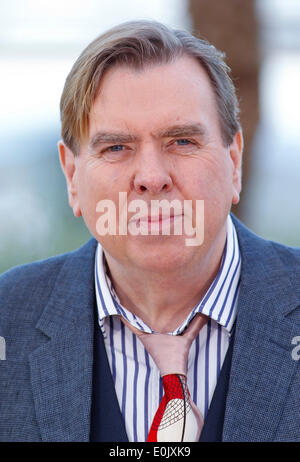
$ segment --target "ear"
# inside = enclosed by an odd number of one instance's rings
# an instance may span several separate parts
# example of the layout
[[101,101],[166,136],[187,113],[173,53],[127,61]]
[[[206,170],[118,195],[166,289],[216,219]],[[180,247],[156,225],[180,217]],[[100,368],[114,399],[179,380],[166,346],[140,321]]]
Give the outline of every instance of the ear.
[[229,148],[230,150],[230,156],[232,161],[233,169],[232,185],[233,189],[232,196],[232,204],[236,204],[239,202],[241,189],[242,179],[242,156],[244,143],[243,142],[243,135],[241,130],[239,130],[234,137],[233,141]]
[[68,193],[68,198],[69,204],[73,211],[75,217],[80,217],[81,215],[77,190],[76,175],[76,159],[74,153],[66,146],[61,139],[58,143],[58,148],[61,167],[63,171],[66,180]]

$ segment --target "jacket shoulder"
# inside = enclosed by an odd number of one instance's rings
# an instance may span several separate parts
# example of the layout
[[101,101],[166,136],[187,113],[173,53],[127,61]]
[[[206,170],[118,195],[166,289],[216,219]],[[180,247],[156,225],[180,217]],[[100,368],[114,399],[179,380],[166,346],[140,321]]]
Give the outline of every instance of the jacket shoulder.
[[77,250],[32,263],[18,266],[11,269],[4,273],[0,277],[0,328],[2,332],[5,326],[15,323],[16,319],[18,323],[23,322],[29,324],[37,322],[41,313],[51,294],[61,270],[69,259],[73,258],[74,265],[78,258],[84,258],[88,253],[89,248],[96,245],[92,240]]
[[284,262],[289,265],[290,264],[292,264],[299,267],[300,265],[300,247],[294,247],[288,246],[275,242],[271,241],[271,244],[282,260]]
[[282,261],[282,263],[286,263],[286,265],[295,265],[296,267],[300,265],[300,247],[294,247],[283,244],[270,240],[265,239],[246,227],[244,224],[233,215],[231,215],[234,224],[237,230],[240,243],[242,246],[246,246],[248,250],[251,250],[251,252],[255,252],[257,257],[261,256],[262,257],[267,253],[268,256],[275,253]]
[[28,326],[36,323],[45,305],[45,301],[49,298],[51,292],[61,268],[68,257],[68,253],[57,257],[53,257],[45,260],[18,266],[11,269],[0,276],[0,323],[1,335],[7,335],[6,329],[13,326],[15,322],[24,323]]
[[296,292],[298,292],[300,297],[300,294],[300,248],[286,246],[275,242],[271,242],[272,246],[276,252],[279,258],[285,267],[289,275],[292,284]]

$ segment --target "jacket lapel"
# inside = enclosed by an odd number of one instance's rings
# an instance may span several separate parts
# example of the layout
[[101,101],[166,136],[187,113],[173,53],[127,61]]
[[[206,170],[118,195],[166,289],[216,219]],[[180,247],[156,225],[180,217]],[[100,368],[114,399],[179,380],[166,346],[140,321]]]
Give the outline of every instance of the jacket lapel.
[[95,326],[94,357],[93,390],[91,418],[91,425],[90,442],[128,442],[125,425],[118,402],[113,379],[105,350],[103,335],[97,323]]
[[223,431],[223,441],[273,441],[280,437],[277,431],[291,382],[296,371],[297,361],[293,360],[291,353],[293,336],[299,335],[300,324],[294,322],[293,315],[294,311],[300,304],[300,299],[287,274],[286,267],[279,257],[272,244],[254,236],[236,220],[234,220],[238,233],[242,257],[242,268],[240,292],[231,372]]
[[[94,258],[97,242],[93,239],[79,250],[68,255],[60,272],[50,298],[36,327],[45,335],[45,343],[31,353],[30,360],[31,381],[37,419],[43,441],[89,441],[90,437],[91,404],[92,398],[94,333],[95,319],[94,266]],[[115,402],[112,398],[114,391],[114,387],[110,391],[112,396],[102,397]],[[104,346],[101,352],[106,362],[106,354]]]

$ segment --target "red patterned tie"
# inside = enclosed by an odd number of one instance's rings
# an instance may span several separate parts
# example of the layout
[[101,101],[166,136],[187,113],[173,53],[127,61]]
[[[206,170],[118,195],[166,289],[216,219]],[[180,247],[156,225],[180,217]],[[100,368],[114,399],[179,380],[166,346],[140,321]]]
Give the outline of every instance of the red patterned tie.
[[145,333],[135,328],[122,318],[123,322],[138,336],[153,359],[159,369],[163,379],[164,395],[153,420],[147,440],[149,442],[189,442],[198,441],[200,436],[203,425],[203,418],[200,412],[191,398],[187,385],[187,363],[188,355],[191,344],[199,332],[201,328],[207,321],[207,317],[203,315],[196,315],[196,316],[182,335],[175,336],[166,334],[151,334]]

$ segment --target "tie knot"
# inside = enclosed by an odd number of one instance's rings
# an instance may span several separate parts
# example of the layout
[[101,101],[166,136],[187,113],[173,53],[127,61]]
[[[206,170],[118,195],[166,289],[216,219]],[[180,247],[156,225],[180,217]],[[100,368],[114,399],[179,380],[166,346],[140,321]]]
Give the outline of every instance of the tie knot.
[[153,359],[159,369],[162,377],[169,374],[177,374],[186,375],[188,355],[190,346],[190,342],[183,336],[176,336],[165,334],[145,334],[139,338],[144,345],[147,351]]
[[156,364],[162,376],[170,374],[186,375],[187,371],[187,363],[190,346],[202,327],[207,321],[207,316],[197,314],[188,327],[182,335],[156,334],[150,334],[142,332],[130,325],[129,322],[122,318],[122,320],[138,337]]

